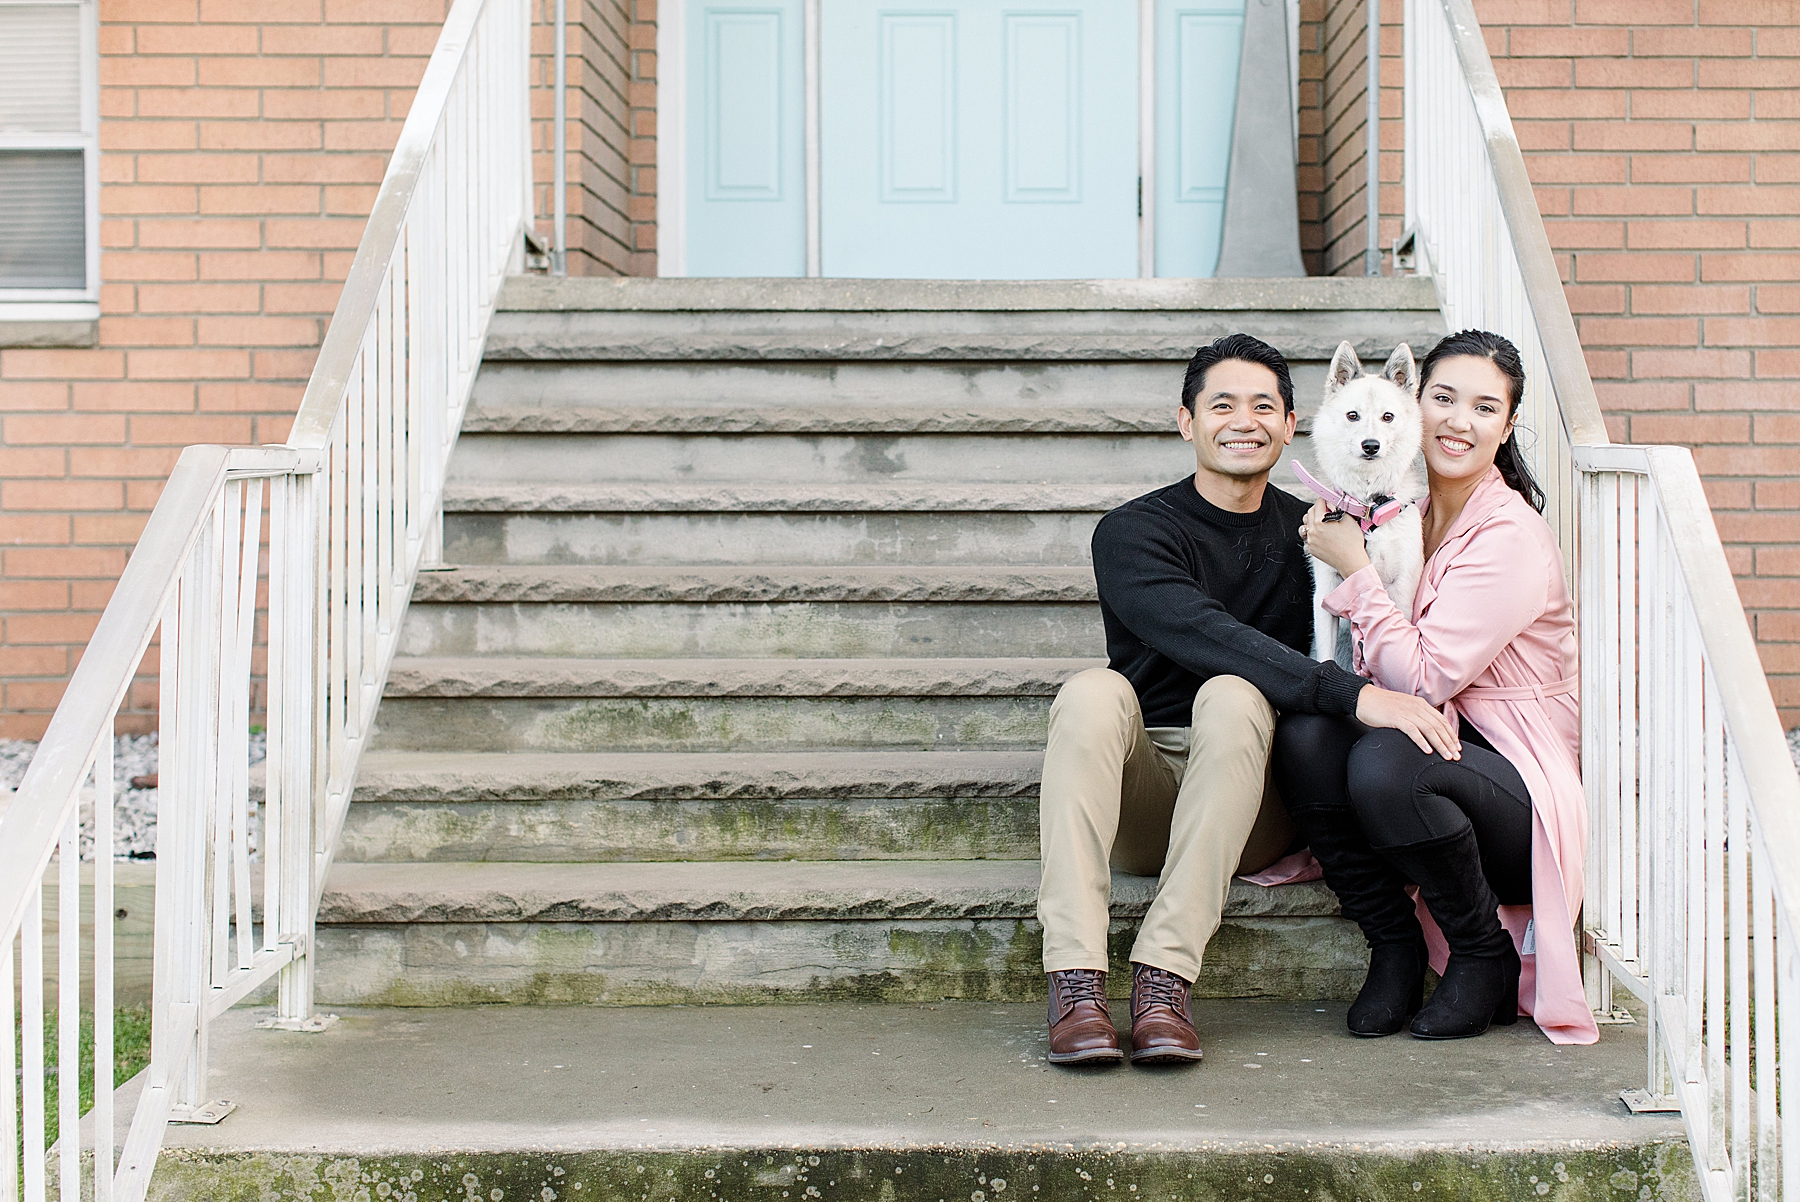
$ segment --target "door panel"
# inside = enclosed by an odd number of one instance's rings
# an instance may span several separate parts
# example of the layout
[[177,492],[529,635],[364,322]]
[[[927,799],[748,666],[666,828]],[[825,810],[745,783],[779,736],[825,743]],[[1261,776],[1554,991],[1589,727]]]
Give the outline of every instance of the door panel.
[[1066,278],[1136,275],[1136,26],[1133,0],[1073,0],[1045,9],[989,0],[962,0],[953,6],[913,0],[830,0],[821,21],[821,217],[823,274],[837,276],[943,278]]
[[1235,109],[1244,16],[1243,0],[1159,0],[1157,8],[1156,127],[1157,182],[1156,225],[1156,275],[1166,277],[1210,277],[1217,263]]
[[805,274],[804,89],[802,1],[795,0],[749,5],[686,0],[689,43],[687,52],[689,121],[687,231],[688,273],[700,276],[792,276]]

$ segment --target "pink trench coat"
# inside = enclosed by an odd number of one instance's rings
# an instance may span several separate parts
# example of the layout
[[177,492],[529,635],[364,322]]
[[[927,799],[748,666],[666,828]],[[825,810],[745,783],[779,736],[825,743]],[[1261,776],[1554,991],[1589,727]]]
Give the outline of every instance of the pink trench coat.
[[[1583,990],[1574,926],[1582,901],[1587,817],[1579,769],[1578,643],[1558,545],[1547,523],[1491,467],[1426,567],[1409,618],[1394,606],[1371,566],[1354,573],[1322,602],[1327,610],[1351,621],[1359,668],[1382,687],[1418,696],[1442,707],[1453,722],[1460,713],[1513,764],[1528,787],[1533,805],[1532,906],[1501,906],[1500,916],[1523,955],[1519,1005],[1555,1044],[1595,1043],[1598,1031]],[[1434,967],[1442,972],[1448,953],[1441,933],[1420,904]],[[1528,920],[1534,933],[1535,955],[1523,954]]]

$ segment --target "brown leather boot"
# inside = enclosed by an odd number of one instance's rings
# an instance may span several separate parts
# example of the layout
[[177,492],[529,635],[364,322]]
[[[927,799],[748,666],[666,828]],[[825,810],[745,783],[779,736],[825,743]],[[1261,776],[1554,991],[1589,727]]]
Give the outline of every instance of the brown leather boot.
[[1149,965],[1133,962],[1131,1062],[1137,1064],[1194,1062],[1203,1059],[1198,1037],[1191,1019],[1190,983],[1176,974]]
[[1124,1052],[1106,1006],[1105,972],[1090,968],[1049,972],[1049,1061],[1056,1064],[1115,1063],[1123,1059]]

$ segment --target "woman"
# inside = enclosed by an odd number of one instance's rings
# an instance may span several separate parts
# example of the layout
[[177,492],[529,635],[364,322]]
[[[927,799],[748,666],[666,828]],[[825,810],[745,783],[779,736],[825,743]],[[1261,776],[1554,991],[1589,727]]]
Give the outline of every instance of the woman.
[[[1370,973],[1347,1019],[1357,1036],[1387,1036],[1407,1025],[1420,1038],[1463,1038],[1528,1012],[1554,1043],[1592,1043],[1598,1034],[1583,991],[1573,925],[1581,900],[1586,818],[1580,779],[1576,635],[1557,539],[1539,513],[1543,496],[1519,455],[1514,431],[1525,378],[1516,347],[1492,332],[1464,331],[1442,340],[1423,360],[1421,402],[1429,493],[1423,512],[1426,570],[1409,614],[1396,609],[1371,567],[1356,523],[1326,520],[1322,504],[1309,512],[1301,529],[1309,552],[1341,573],[1345,582],[1323,600],[1327,610],[1350,621],[1356,666],[1380,686],[1426,698],[1458,723],[1461,745],[1450,759],[1421,750],[1398,731],[1366,729],[1348,718],[1294,714],[1281,718],[1273,761],[1280,791],[1349,917],[1359,923],[1371,948]],[[1420,1006],[1427,959],[1442,975],[1429,1004]],[[1418,886],[1418,906],[1406,893],[1408,883]]]

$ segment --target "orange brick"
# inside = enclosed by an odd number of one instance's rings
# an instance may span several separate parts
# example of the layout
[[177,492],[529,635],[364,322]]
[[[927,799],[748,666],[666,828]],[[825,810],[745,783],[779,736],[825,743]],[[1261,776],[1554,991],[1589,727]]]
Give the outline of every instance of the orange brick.
[[[1795,471],[1795,448],[1791,446],[1695,446],[1694,451],[1694,465],[1705,475],[1793,475]],[[1789,528],[1789,539],[1794,534]]]
[[[1698,65],[1698,83],[1700,87],[1745,87],[1775,89],[1789,89],[1800,87],[1800,62],[1790,59],[1752,58],[1748,59],[1700,59]],[[1791,13],[1787,21],[1794,20]]]
[[[133,545],[139,538],[150,515],[142,513],[118,513],[114,514],[88,514],[76,516],[74,520],[74,537],[78,543],[88,545],[120,544]],[[106,598],[95,599],[91,593],[81,596],[82,586],[77,586],[75,600],[77,607],[83,604],[104,606]],[[112,581],[105,585],[110,589]]]
[[1575,86],[1581,88],[1685,88],[1694,86],[1696,76],[1693,58],[1606,57],[1580,57],[1573,61]]
[[[71,582],[71,608],[76,610],[97,611],[103,610],[116,590],[118,581],[96,580]],[[136,542],[134,538],[114,540],[129,543]],[[150,697],[149,702],[154,705],[156,699]],[[120,515],[127,517],[136,515]]]
[[146,25],[137,29],[137,52],[145,54],[186,54],[203,55],[226,54],[255,54],[257,47],[257,28],[247,24],[209,23],[205,25],[167,26]]
[[[328,185],[325,189],[325,211],[335,216],[352,215],[360,219],[372,211],[378,191],[377,185]],[[579,206],[579,199],[572,208]]]
[[[427,60],[423,58],[400,58],[389,56],[344,57],[328,57],[322,62],[326,88],[355,88],[416,87],[423,73]],[[359,5],[366,0],[355,0]]]
[[190,88],[139,88],[137,92],[137,116],[153,118],[253,118],[259,115],[259,92],[248,88],[194,87]]
[[1746,155],[1700,154],[1695,155],[1673,153],[1635,155],[1630,168],[1633,183],[1745,183],[1751,180],[1751,158]]
[[1633,54],[1652,56],[1704,55],[1712,57],[1749,55],[1752,50],[1752,30],[1745,28],[1633,28],[1631,40]]
[[[177,447],[88,447],[70,449],[70,473],[77,477],[150,477],[165,478],[173,469],[181,449]],[[77,542],[95,541],[82,535],[79,520],[76,535]]]
[[[1755,628],[1758,640],[1772,640],[1791,641],[1800,640],[1800,613],[1775,611],[1756,614]],[[1800,720],[1784,715],[1784,725],[1791,726],[1800,724]]]
[[378,89],[315,88],[274,90],[264,93],[264,113],[272,119],[307,120],[379,119],[387,115],[386,93]]
[[1768,346],[1800,344],[1800,317],[1708,317],[1705,322],[1704,336],[1706,344],[1714,346]]
[[159,498],[164,484],[164,480],[126,480],[126,504],[128,509],[146,511],[151,510]]
[[[1796,523],[1796,515],[1782,512],[1728,512],[1714,515],[1722,541],[1756,544],[1791,540]],[[1741,599],[1747,608],[1800,608],[1800,580],[1784,581],[1778,578],[1739,582]]]
[[115,347],[144,346],[186,346],[194,343],[194,329],[192,321],[184,318],[161,318],[130,316],[103,316],[99,324],[99,338],[102,343]]
[[253,22],[262,24],[306,22],[315,24],[323,18],[319,0],[200,0],[201,19],[208,23],[234,21]]
[[[86,643],[99,619],[97,614],[61,613],[56,614],[12,615],[7,620],[8,643]],[[7,552],[5,557],[7,570],[12,573],[15,564],[40,553],[16,550]],[[108,550],[89,553],[89,558],[111,560],[123,558],[120,552]],[[63,554],[76,554],[80,552],[63,552]],[[99,573],[89,572],[83,575],[94,575]]]
[[[56,647],[7,647],[0,650],[0,672],[9,677],[61,675],[68,670],[66,653]],[[7,610],[26,608],[42,609],[67,607],[67,586],[44,584],[30,587],[55,588],[64,595],[60,604],[43,603],[27,606],[13,605],[0,600]],[[4,597],[6,592],[0,592],[0,597]]]
[[1751,247],[1788,249],[1800,248],[1800,219],[1753,219],[1749,222],[1750,242]]
[[1674,285],[1635,284],[1631,289],[1632,313],[1653,314],[1678,314],[1747,313],[1750,309],[1750,288],[1746,285]]
[[102,271],[107,277],[116,281],[178,281],[195,279],[198,264],[193,253],[164,250],[113,250],[102,253]]
[[209,121],[200,122],[198,146],[211,150],[318,150],[321,145],[321,133],[318,123],[257,121]]
[[154,313],[251,312],[259,307],[259,290],[256,284],[205,282],[205,283],[141,285],[139,289],[138,305],[144,312]]
[[323,125],[323,147],[331,151],[374,151],[386,154],[392,150],[397,141],[402,122],[398,120],[382,121],[336,122]]
[[60,514],[0,514],[0,543],[15,545],[66,545],[70,537],[70,517]]
[[1755,505],[1764,509],[1800,509],[1800,476],[1783,480],[1762,479],[1755,482]]
[[[1574,73],[1570,60],[1562,58],[1495,57],[1493,64],[1502,87],[1507,89],[1538,87],[1568,87],[1573,85]],[[643,129],[642,136],[654,136],[654,129]],[[633,112],[633,119],[640,115]]]
[[[100,225],[100,241],[103,248],[128,248],[136,245],[135,221],[130,219],[120,219],[102,218]],[[103,175],[106,163],[121,159],[119,155],[102,155],[101,160]],[[135,157],[124,155],[124,161],[135,163]]]
[[0,447],[0,477],[63,477],[66,473],[66,451],[59,447]]
[[1800,443],[1800,414],[1776,414],[1762,413],[1754,416],[1754,441],[1760,443],[1782,443],[1793,444]]
[[1693,0],[1575,0],[1575,20],[1581,24],[1664,25],[1691,25],[1694,20]]
[[1760,350],[1754,353],[1754,372],[1757,378],[1800,378],[1800,349],[1781,349],[1779,350]]
[[310,376],[317,354],[317,347],[303,350],[284,351],[272,350],[257,350],[254,354],[255,378],[259,380],[304,380]]
[[1631,417],[1632,440],[1636,442],[1677,444],[1690,446],[1713,443],[1741,444],[1749,441],[1751,426],[1749,417],[1740,415],[1668,414],[1638,414]]
[[4,441],[13,446],[38,445],[103,444],[122,442],[125,430],[125,418],[107,415],[66,413],[62,414],[12,414],[3,419]]
[[199,187],[199,210],[204,213],[243,214],[268,214],[273,213],[298,214],[319,212],[321,200],[319,187],[302,185],[264,185],[253,186],[225,185]]
[[338,283],[270,283],[263,286],[264,311],[270,313],[296,313],[331,314],[342,291]]
[[1573,144],[1576,150],[1689,151],[1694,145],[1694,126],[1688,123],[1645,120],[1616,120],[1624,114],[1598,113],[1570,113],[1575,118],[1607,118],[1576,120],[1573,132]]
[[330,24],[332,25],[292,26],[271,25],[262,29],[261,48],[265,55],[291,55],[314,56],[322,55],[375,56],[383,53],[383,31],[379,26],[358,24]]
[[1800,387],[1792,383],[1766,382],[1741,379],[1722,383],[1695,383],[1694,388],[1694,407],[1702,411],[1765,410],[1787,411],[1800,406]]
[[194,389],[192,383],[167,383],[130,380],[129,381],[80,383],[74,384],[74,407],[80,412],[191,411],[194,406]]
[[200,343],[211,346],[317,346],[321,337],[320,322],[312,318],[251,315],[247,316],[212,316],[199,318]]
[[153,56],[142,54],[102,56],[99,65],[99,81],[104,86],[154,86],[173,87],[192,86],[197,79],[193,60],[188,58]]
[[234,378],[248,374],[249,351],[237,349],[188,349],[179,351],[150,349],[130,351],[129,368],[133,378],[166,380]]
[[0,379],[0,412],[59,411],[69,409],[69,385],[62,381],[28,381],[12,379]]
[[296,412],[304,391],[304,385],[236,381],[199,384],[199,409],[204,412]]
[[1758,157],[1756,165],[1756,182],[1760,184],[1796,183],[1800,181],[1800,154],[1763,154]]
[[441,0],[325,0],[325,20],[328,24],[341,22],[368,21],[396,24],[422,24],[441,25],[447,13],[447,5]]
[[123,487],[119,481],[52,479],[0,480],[0,505],[13,512],[40,510],[63,512],[82,510],[101,510],[118,509],[123,503]]
[[100,124],[99,143],[103,151],[177,151],[194,149],[197,144],[195,125],[192,121],[156,121],[132,120],[128,121],[104,121]]
[[134,214],[163,214],[192,213],[197,211],[197,189],[191,186],[171,185],[103,185],[100,190],[101,211],[111,215]]
[[1621,285],[1593,285],[1572,284],[1564,286],[1565,296],[1574,314],[1614,314],[1624,312],[1626,304],[1626,288]]
[[317,253],[295,251],[221,252],[202,252],[199,258],[199,270],[202,280],[318,280],[321,275],[321,259]]
[[252,429],[250,419],[244,417],[196,414],[192,415],[134,415],[131,419],[131,441],[138,445],[186,446],[199,443],[246,444],[250,442]]
[[1636,216],[1645,215],[1663,215],[1680,216],[1694,213],[1694,189],[1669,186],[1628,186],[1624,187],[1577,187],[1572,190],[1572,210],[1575,214]]
[[1617,253],[1589,252],[1578,256],[1578,277],[1584,283],[1607,282],[1687,282],[1695,279],[1695,256],[1688,254],[1658,253]]
[[1713,90],[1646,90],[1632,92],[1630,103],[1630,115],[1636,119],[1660,120],[1679,119],[1712,120],[1742,120],[1751,117],[1752,95],[1749,91]]
[[1631,352],[1631,368],[1633,378],[1729,378],[1749,376],[1751,365],[1749,352],[1734,350],[1716,350],[1695,348],[1678,350],[1644,350]]
[[17,348],[0,350],[0,375],[16,379],[96,379],[121,378],[124,374],[124,358],[122,352],[102,349],[56,349]]
[[178,156],[144,155],[139,157],[138,180],[147,183],[234,183],[255,182],[258,177],[258,165],[254,157],[242,155],[214,154],[191,154]]
[[1547,233],[1552,247],[1558,250],[1581,249],[1618,249],[1624,246],[1624,223],[1616,221],[1584,221],[1559,220],[1547,223]]
[[1700,279],[1707,281],[1787,281],[1800,279],[1800,254],[1779,254],[1757,253],[1736,254],[1725,252],[1701,254]]
[[1573,155],[1565,153],[1550,154],[1528,154],[1524,156],[1532,183],[1540,185],[1563,183],[1625,183],[1628,177],[1626,155]]
[[[1507,52],[1512,56],[1540,56],[1563,57],[1575,56],[1624,55],[1630,51],[1630,29],[1626,27],[1576,29],[1567,27],[1567,16],[1559,23],[1553,23],[1547,28],[1533,28],[1528,25],[1510,30]],[[1488,4],[1477,5],[1482,23],[1487,27],[1494,19],[1487,15]]]
[[1678,219],[1631,221],[1627,227],[1627,240],[1632,249],[1735,249],[1747,245],[1747,224],[1743,221],[1709,221]]
[[1590,374],[1595,380],[1623,378],[1629,374],[1629,360],[1627,352],[1615,350],[1604,350],[1590,347],[1584,349],[1584,357]]
[[1584,317],[1577,323],[1583,345],[1600,346],[1693,346],[1698,340],[1698,321],[1691,318],[1653,317]]
[[[280,88],[317,86],[322,79],[319,58],[307,56],[245,56],[209,57],[198,60],[198,81],[204,86],[243,86],[263,88]],[[273,116],[266,107],[263,116]]]
[[1757,287],[1756,293],[1757,308],[1759,312],[1770,313],[1800,313],[1800,285],[1781,285],[1765,284]]
[[[267,245],[273,248],[356,249],[367,223],[363,216],[354,218],[271,218],[265,225]],[[372,205],[361,208],[361,213],[366,215]]]
[[261,245],[261,223],[254,219],[229,219],[216,217],[201,218],[145,218],[137,222],[139,245],[146,248],[211,249],[216,248],[255,248]]
[[1704,123],[1696,126],[1696,147],[1701,150],[1734,151],[1800,151],[1800,122],[1765,119],[1753,122],[1741,121],[1718,123]]
[[271,154],[262,157],[263,178],[272,183],[352,183],[379,184],[384,176],[386,159],[379,155],[287,155]]

